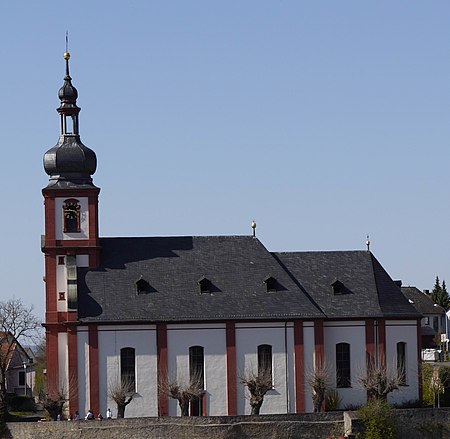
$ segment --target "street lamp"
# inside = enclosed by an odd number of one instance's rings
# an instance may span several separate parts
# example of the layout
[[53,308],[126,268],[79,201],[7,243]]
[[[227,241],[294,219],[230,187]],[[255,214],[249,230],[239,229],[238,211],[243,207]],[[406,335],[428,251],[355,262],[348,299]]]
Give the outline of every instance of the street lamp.
[[23,362],[24,372],[24,396],[27,396],[27,363],[25,362]]

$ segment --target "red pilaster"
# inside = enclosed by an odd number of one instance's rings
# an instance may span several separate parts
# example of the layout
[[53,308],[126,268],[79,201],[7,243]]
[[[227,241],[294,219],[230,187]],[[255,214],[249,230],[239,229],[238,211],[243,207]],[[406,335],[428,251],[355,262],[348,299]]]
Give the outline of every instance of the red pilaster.
[[68,344],[68,377],[69,385],[68,383],[69,395],[69,413],[73,414],[79,409],[78,404],[78,364],[77,341],[77,327],[74,325],[70,325],[67,330]]
[[380,364],[384,365],[386,360],[386,330],[385,319],[379,319],[378,322],[378,352],[379,364]]
[[98,328],[96,324],[89,324],[88,327],[89,358],[89,378],[90,400],[90,409],[95,413],[99,413],[99,375],[98,352]]
[[159,416],[168,416],[169,412],[168,407],[168,397],[166,393],[160,388],[160,384],[167,383],[168,377],[168,363],[167,340],[167,325],[163,323],[159,323],[157,326],[157,344],[158,366],[158,406]]
[[323,365],[324,357],[324,339],[323,324],[323,320],[315,320],[314,323],[314,327],[315,349],[315,366],[320,369]]
[[421,322],[421,318],[417,318],[417,352],[418,374],[418,385],[419,397],[419,401],[423,401],[423,391],[422,370],[422,359],[421,355],[422,345],[422,339]]
[[366,319],[365,324],[366,347],[366,359],[367,365],[375,361],[376,351],[375,344],[375,340],[374,319]]
[[58,327],[56,326],[46,327],[46,339],[47,377],[47,383],[48,391],[51,397],[55,397],[59,390],[59,372],[58,349]]
[[236,359],[236,345],[235,322],[231,321],[226,323],[226,350],[227,372],[227,398],[228,416],[237,416],[237,382]]
[[305,410],[305,401],[304,376],[305,372],[304,367],[304,348],[303,325],[303,321],[297,319],[294,323],[294,360],[295,388],[295,396],[296,406],[295,404],[296,413],[303,413]]

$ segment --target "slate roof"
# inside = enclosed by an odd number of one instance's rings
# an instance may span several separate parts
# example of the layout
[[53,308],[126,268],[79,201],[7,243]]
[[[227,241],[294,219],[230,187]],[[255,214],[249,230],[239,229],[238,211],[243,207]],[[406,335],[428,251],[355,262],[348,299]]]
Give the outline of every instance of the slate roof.
[[[389,276],[375,257],[369,251],[317,251],[315,252],[299,252],[277,253],[275,255],[291,274],[297,279],[303,290],[311,296],[326,316],[330,318],[342,318],[421,317],[401,293],[400,289]],[[340,294],[333,294],[332,285],[337,279],[344,287]]]
[[[371,253],[366,251],[271,253],[255,238],[248,236],[213,236],[202,237],[101,238],[101,266],[97,269],[78,268],[78,314],[81,322],[151,322],[253,320],[257,319],[274,320],[300,318],[418,317],[419,315]],[[277,292],[268,292],[265,281],[270,277],[276,280]],[[337,280],[343,285],[338,295],[333,294],[331,284]],[[210,292],[201,294],[199,280]]]
[[412,300],[414,303],[412,304],[419,313],[426,315],[434,314],[435,315],[443,315],[445,312],[444,308],[438,305],[433,303],[431,297],[425,294],[416,287],[402,287],[401,290],[404,296],[408,299]]
[[[242,319],[280,319],[296,317],[319,318],[324,316],[274,258],[257,239],[247,236],[217,236],[211,237],[101,238],[99,243],[102,247],[101,266],[98,270],[78,269],[78,287],[79,317],[81,321],[176,321]],[[264,281],[268,276],[274,277],[278,284],[278,292],[268,293]],[[211,293],[201,294],[198,281],[204,277],[211,282]],[[141,278],[148,283],[148,292],[137,294],[136,283]]]

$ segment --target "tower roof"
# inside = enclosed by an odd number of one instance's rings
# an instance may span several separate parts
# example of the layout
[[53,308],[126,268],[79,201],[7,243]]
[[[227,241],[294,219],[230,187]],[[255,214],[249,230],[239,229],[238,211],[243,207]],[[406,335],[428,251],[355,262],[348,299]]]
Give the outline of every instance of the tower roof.
[[44,167],[45,171],[49,176],[49,183],[47,187],[64,189],[69,188],[94,187],[92,180],[92,176],[96,170],[97,162],[95,152],[83,144],[80,139],[79,131],[78,114],[80,109],[76,104],[78,93],[77,89],[73,86],[69,71],[69,64],[70,54],[67,52],[63,55],[66,62],[66,73],[63,86],[59,89],[58,96],[61,102],[60,106],[57,110],[61,118],[61,131],[59,139],[56,145],[45,153],[44,158]]

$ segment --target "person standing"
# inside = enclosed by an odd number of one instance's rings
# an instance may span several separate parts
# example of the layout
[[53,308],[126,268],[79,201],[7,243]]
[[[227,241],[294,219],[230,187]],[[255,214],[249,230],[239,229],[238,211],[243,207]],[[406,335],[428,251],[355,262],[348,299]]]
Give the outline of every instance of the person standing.
[[108,408],[106,414],[106,418],[108,419],[112,419],[112,413],[110,408]]

